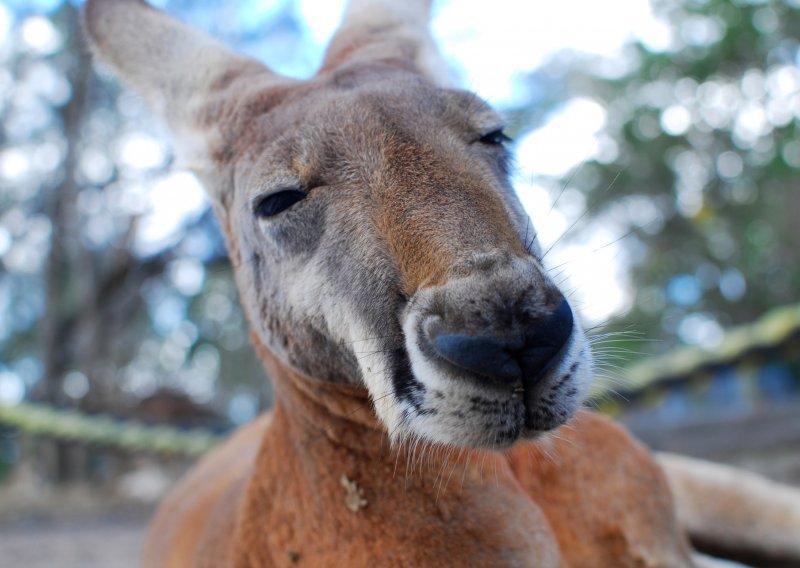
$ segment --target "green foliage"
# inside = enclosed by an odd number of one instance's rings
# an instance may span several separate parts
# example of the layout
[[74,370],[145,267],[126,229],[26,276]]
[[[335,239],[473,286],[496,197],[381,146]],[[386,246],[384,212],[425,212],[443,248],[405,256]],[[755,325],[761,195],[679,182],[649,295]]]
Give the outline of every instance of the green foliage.
[[800,283],[797,224],[800,219],[800,139],[797,122],[800,115],[800,76],[798,47],[800,34],[800,3],[793,1],[686,0],[658,3],[655,10],[668,21],[673,33],[672,46],[664,52],[650,51],[642,42],[628,46],[624,60],[629,71],[619,78],[598,76],[596,61],[575,61],[567,74],[568,91],[597,99],[609,112],[603,134],[612,152],[579,168],[571,183],[585,193],[589,215],[594,223],[621,222],[631,234],[622,241],[629,254],[632,301],[631,310],[613,326],[632,329],[649,338],[662,339],[656,350],[664,350],[679,342],[711,347],[720,337],[722,328],[754,320],[771,307],[796,301]]

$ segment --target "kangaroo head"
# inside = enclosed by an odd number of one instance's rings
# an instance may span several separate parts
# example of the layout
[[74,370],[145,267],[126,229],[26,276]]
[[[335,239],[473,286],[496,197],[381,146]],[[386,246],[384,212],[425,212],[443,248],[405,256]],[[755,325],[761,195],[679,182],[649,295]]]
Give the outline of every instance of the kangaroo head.
[[203,180],[225,233],[243,305],[259,340],[289,366],[318,379],[364,385],[371,394],[377,414],[394,438],[413,437],[471,447],[501,448],[563,424],[580,404],[591,366],[586,340],[565,298],[545,272],[530,222],[510,186],[502,118],[472,93],[440,87],[431,69],[430,40],[426,34],[427,1],[414,0],[405,8],[355,0],[328,51],[322,70],[311,80],[299,81],[276,76],[260,63],[237,54],[137,0],[89,0],[85,23],[94,51],[120,78],[139,91],[172,129],[178,157]]

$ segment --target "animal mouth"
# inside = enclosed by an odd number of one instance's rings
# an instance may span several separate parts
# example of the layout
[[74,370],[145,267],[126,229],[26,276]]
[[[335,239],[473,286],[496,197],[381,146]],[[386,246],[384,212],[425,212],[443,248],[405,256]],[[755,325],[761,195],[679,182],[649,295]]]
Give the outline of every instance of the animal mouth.
[[506,448],[522,438],[534,438],[564,423],[571,415],[560,395],[571,374],[557,375],[571,351],[573,330],[571,309],[565,303],[556,309],[548,320],[548,333],[538,329],[504,336],[470,335],[451,331],[441,316],[409,310],[404,327],[405,348],[392,350],[391,359],[393,391],[401,412],[402,423],[416,433],[431,439],[468,447]]

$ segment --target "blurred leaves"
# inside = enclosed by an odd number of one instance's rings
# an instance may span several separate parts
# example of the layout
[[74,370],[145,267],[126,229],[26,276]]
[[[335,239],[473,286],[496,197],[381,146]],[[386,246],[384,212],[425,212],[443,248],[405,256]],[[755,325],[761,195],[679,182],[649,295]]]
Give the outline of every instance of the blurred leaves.
[[[671,45],[664,51],[653,51],[640,42],[629,45],[618,63],[622,73],[608,73],[609,65],[590,58],[574,59],[565,75],[567,92],[599,101],[608,114],[600,137],[605,141],[604,155],[573,171],[569,185],[584,192],[588,225],[617,224],[629,235],[620,241],[630,257],[631,312],[612,323],[611,329],[635,330],[639,335],[664,341],[646,344],[645,352],[663,351],[680,342],[711,348],[721,339],[723,328],[753,320],[772,307],[797,301],[800,288],[800,258],[797,223],[800,218],[800,139],[798,128],[800,117],[800,3],[793,0],[775,1],[684,0],[655,2],[655,9],[671,25]],[[622,336],[616,347],[629,348],[637,343]],[[636,357],[629,352],[620,358]]]
[[[43,400],[56,405],[127,415],[141,398],[165,388],[181,391],[200,404],[214,404],[217,411],[233,422],[245,421],[269,402],[269,385],[249,345],[247,327],[239,307],[221,237],[199,184],[187,173],[166,171],[172,159],[161,128],[153,123],[140,99],[94,72],[79,34],[78,11],[71,3],[59,2],[0,5],[0,17],[8,26],[0,35],[0,264],[0,401],[13,404],[25,398]],[[220,5],[215,11],[177,1],[170,7],[188,18],[223,27],[239,14]],[[261,16],[278,24],[292,20],[289,13],[276,7]]]

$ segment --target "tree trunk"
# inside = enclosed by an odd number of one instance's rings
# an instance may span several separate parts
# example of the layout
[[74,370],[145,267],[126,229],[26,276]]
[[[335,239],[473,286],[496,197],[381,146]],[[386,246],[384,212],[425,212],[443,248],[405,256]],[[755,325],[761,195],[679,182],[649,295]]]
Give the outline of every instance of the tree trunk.
[[[44,207],[52,224],[51,245],[44,273],[46,304],[41,322],[40,347],[44,373],[39,397],[48,403],[60,407],[68,402],[63,389],[63,377],[73,367],[75,338],[64,336],[62,332],[73,311],[82,303],[81,282],[74,272],[75,255],[87,254],[80,251],[80,228],[77,205],[80,188],[76,180],[81,132],[86,112],[86,105],[91,72],[91,60],[81,41],[77,10],[67,3],[62,13],[66,23],[68,42],[65,50],[75,58],[68,72],[72,93],[71,99],[61,111],[66,150],[61,179],[50,191]],[[42,453],[47,476],[54,481],[64,481],[81,473],[73,470],[82,468],[76,464],[77,460],[70,459],[68,446],[61,442],[51,441]]]

